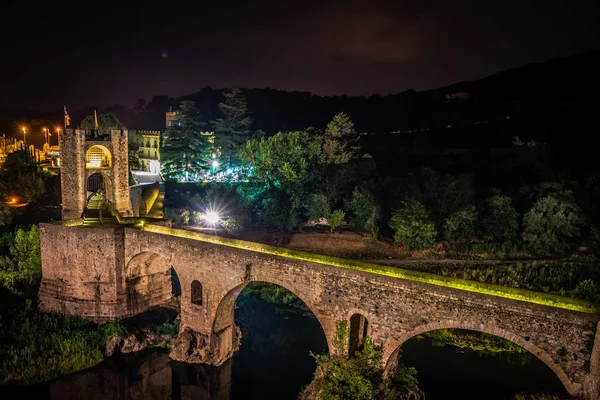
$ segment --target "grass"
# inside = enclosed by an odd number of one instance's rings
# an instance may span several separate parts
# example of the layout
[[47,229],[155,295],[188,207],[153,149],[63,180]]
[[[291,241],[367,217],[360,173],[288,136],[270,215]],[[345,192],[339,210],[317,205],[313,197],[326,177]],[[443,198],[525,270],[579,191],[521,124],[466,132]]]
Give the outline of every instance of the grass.
[[600,269],[596,263],[581,259],[571,259],[563,261],[539,261],[508,263],[469,265],[459,263],[433,264],[424,263],[411,265],[410,270],[433,273],[439,275],[522,289],[576,298],[582,295],[576,289],[579,283],[587,279],[600,283]]
[[395,267],[380,265],[328,256],[235,239],[216,236],[151,224],[143,227],[144,231],[211,243],[300,260],[312,262],[380,275],[414,281],[456,289],[527,302],[559,308],[595,314],[600,314],[600,304],[587,301],[552,294],[536,292],[513,287],[507,287],[489,283],[448,276],[437,275],[425,272],[403,269]]
[[4,320],[5,325],[1,325],[0,357],[2,361],[0,375],[0,385],[10,384],[27,385],[45,381],[93,366],[103,361],[103,352],[105,340],[105,331],[94,324],[76,317],[65,317],[54,315],[37,313],[31,309],[31,301],[27,299],[24,309]]

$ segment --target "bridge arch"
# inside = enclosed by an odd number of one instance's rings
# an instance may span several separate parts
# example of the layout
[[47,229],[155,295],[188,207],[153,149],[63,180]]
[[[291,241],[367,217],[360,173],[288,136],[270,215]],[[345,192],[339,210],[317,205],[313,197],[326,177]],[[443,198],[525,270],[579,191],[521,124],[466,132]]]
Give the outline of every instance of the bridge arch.
[[[213,337],[227,331],[231,331],[233,335],[235,301],[246,286],[252,282],[263,282],[273,284],[279,286],[288,290],[303,302],[315,317],[319,323],[325,338],[329,352],[331,353],[333,349],[330,334],[328,334],[327,325],[323,316],[306,297],[298,290],[293,289],[284,283],[278,282],[276,280],[260,278],[248,280],[226,292],[223,292],[217,297],[221,299],[217,307],[212,326]],[[222,346],[223,342],[217,341],[218,345]],[[228,340],[230,335],[226,335]]]
[[151,307],[166,304],[173,296],[175,291],[173,280],[177,275],[175,270],[167,258],[155,252],[142,252],[133,256],[126,265],[125,273],[124,290],[128,312],[131,315],[142,312]]
[[385,375],[389,375],[393,370],[399,361],[401,353],[400,350],[403,344],[410,339],[418,335],[437,330],[444,329],[460,329],[480,332],[489,334],[503,338],[523,348],[538,358],[553,371],[565,387],[568,393],[572,395],[578,394],[580,390],[580,385],[573,383],[561,367],[555,363],[548,353],[531,342],[520,336],[498,327],[470,322],[464,322],[448,320],[422,325],[410,331],[403,333],[399,338],[390,340],[385,344],[384,351]]

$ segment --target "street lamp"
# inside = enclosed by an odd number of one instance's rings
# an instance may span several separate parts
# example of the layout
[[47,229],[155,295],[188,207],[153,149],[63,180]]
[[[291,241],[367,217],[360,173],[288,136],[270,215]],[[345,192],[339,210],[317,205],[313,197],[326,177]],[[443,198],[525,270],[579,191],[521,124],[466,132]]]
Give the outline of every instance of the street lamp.
[[48,143],[48,128],[44,127],[42,129],[44,133],[45,137],[45,142]]
[[26,128],[25,126],[21,126],[23,127],[21,128],[23,133],[24,149],[26,149]]
[[56,127],[57,137],[57,144],[60,145],[60,127]]

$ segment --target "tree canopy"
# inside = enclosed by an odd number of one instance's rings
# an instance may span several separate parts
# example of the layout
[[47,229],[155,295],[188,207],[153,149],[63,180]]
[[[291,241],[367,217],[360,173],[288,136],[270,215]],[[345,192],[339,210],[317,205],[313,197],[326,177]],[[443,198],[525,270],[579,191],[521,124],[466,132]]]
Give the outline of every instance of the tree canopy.
[[246,100],[239,88],[234,88],[229,91],[223,91],[224,101],[220,103],[218,107],[223,117],[213,120],[213,126],[215,138],[215,146],[220,150],[222,162],[228,166],[239,161],[238,149],[243,145],[245,141],[251,138],[252,134],[251,128],[252,120],[247,110]]
[[190,174],[200,174],[204,170],[208,168],[212,148],[209,142],[208,136],[203,134],[203,129],[205,125],[194,101],[183,101],[180,106],[180,114],[178,118],[179,123],[166,128],[161,141],[161,155],[162,167],[164,175],[170,178],[175,178],[189,175]]
[[[126,129],[125,125],[121,123],[115,115],[111,113],[98,114],[98,129]],[[89,130],[95,129],[95,122],[94,115],[87,115],[82,121],[80,125],[82,129]]]

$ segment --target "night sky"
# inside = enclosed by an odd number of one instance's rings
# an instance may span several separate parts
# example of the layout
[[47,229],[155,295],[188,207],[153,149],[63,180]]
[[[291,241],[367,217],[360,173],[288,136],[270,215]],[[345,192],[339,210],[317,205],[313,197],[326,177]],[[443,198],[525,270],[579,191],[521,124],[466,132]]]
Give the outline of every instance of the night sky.
[[421,90],[479,78],[509,68],[600,48],[600,2],[595,0],[545,1],[512,0],[498,1],[283,1],[221,1],[183,3],[178,1],[160,2],[161,6],[102,2],[80,2],[76,5],[60,2],[3,1],[0,7],[0,34],[3,54],[0,70],[0,109],[60,109],[64,103],[73,110],[89,104],[104,107],[117,103],[131,108],[137,98],[164,94],[175,97],[197,91],[203,87],[269,87],[278,89],[308,91],[323,95],[343,94],[358,95],[397,93],[409,89]]

